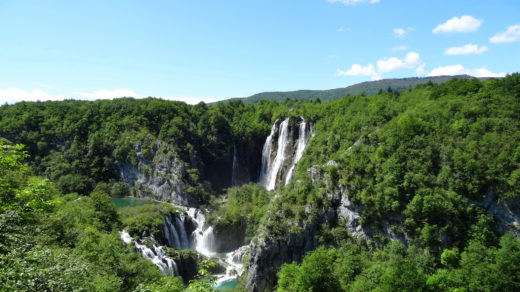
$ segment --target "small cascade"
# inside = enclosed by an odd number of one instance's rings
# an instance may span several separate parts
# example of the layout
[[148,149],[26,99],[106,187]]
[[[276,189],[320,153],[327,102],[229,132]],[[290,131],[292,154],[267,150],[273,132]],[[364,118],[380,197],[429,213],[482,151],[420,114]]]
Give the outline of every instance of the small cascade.
[[234,187],[239,185],[238,176],[238,167],[237,152],[237,148],[235,143],[233,146],[233,154],[232,165],[231,182],[231,186]]
[[[135,251],[140,253],[143,258],[149,260],[159,268],[164,275],[170,275],[172,276],[179,275],[178,267],[174,260],[168,257],[166,257],[163,248],[153,243],[153,249],[151,249],[145,245],[141,244],[134,240]],[[126,230],[120,231],[121,240],[127,245],[132,242],[132,238]],[[154,237],[150,238],[155,242]]]
[[171,216],[173,215],[166,215],[164,218],[163,230],[163,234],[166,241],[167,246],[178,249],[190,249],[189,238],[185,228],[184,219],[177,215]]
[[179,235],[175,226],[171,221],[171,217],[167,214],[164,219],[165,221],[163,225],[163,234],[167,242],[168,246],[173,248],[182,249],[181,240],[180,241]]
[[293,176],[295,168],[297,164],[303,155],[305,148],[310,137],[309,134],[308,136],[309,132],[307,129],[307,124],[304,118],[302,116],[301,118],[301,122],[299,126],[299,134],[297,144],[296,153],[291,166],[288,172],[286,177],[285,184],[288,185]]
[[178,232],[180,239],[180,249],[189,249],[189,243],[188,236],[186,232],[184,223],[182,219],[178,216],[175,217],[175,222],[176,230],[178,230]]
[[[303,117],[300,117],[301,120],[299,124],[298,137],[296,141],[293,137],[296,130],[290,124],[290,118],[285,118],[280,124],[278,120],[273,124],[270,135],[267,138],[262,151],[262,165],[260,177],[260,183],[269,191],[274,190],[279,183],[283,183],[288,184],[292,178],[297,164],[303,155],[305,148],[310,137],[310,126]],[[273,151],[276,151],[276,153],[273,158]]]
[[217,285],[223,282],[234,280],[244,272],[243,262],[243,258],[246,252],[248,251],[249,247],[247,244],[231,252],[225,254],[224,260],[226,265],[226,269],[225,274],[217,275]]
[[216,253],[213,248],[214,244],[214,240],[213,227],[209,227],[204,230],[205,220],[204,214],[199,209],[191,208],[188,211],[188,215],[195,221],[197,226],[192,235],[193,241],[192,245],[195,250],[200,253],[208,257],[213,257]]

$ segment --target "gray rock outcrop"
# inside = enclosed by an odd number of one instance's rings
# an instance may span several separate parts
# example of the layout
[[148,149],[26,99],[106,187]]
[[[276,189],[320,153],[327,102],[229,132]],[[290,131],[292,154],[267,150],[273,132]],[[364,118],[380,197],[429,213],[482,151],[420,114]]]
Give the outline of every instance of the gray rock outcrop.
[[197,207],[198,203],[196,199],[190,196],[185,190],[187,185],[183,179],[186,173],[185,164],[177,155],[172,147],[163,142],[157,142],[151,148],[150,152],[145,155],[140,143],[135,146],[135,151],[138,164],[134,165],[128,163],[119,165],[120,174],[122,181],[135,191],[134,195],[171,203],[178,205],[192,207]]

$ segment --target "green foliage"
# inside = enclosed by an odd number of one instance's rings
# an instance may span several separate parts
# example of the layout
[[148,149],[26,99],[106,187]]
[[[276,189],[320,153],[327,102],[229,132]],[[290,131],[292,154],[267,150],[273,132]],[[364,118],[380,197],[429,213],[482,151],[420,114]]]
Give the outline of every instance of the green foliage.
[[229,188],[222,198],[215,203],[216,211],[211,213],[211,216],[208,216],[208,220],[211,224],[224,225],[222,226],[230,225],[242,222],[246,223],[246,238],[251,239],[255,234],[262,217],[264,216],[266,209],[270,200],[267,191],[262,186],[254,184],[249,184],[234,188]]
[[293,263],[284,265],[279,274],[278,291],[517,291],[520,286],[520,239],[516,238],[511,234],[507,234],[501,238],[499,247],[485,246],[477,242],[471,242],[460,255],[457,249],[448,249],[443,252],[440,258],[441,264],[436,266],[434,256],[423,249],[411,248],[407,249],[399,243],[392,242],[383,248],[370,252],[358,244],[349,241],[342,243],[341,247],[325,249],[321,247],[307,255],[300,264]]
[[180,292],[179,280],[165,280],[159,270],[150,262],[141,258],[133,249],[122,245],[118,231],[121,227],[120,219],[108,195],[102,192],[95,192],[87,196],[80,196],[76,194],[62,195],[54,188],[51,182],[30,175],[29,169],[22,161],[27,157],[21,150],[22,146],[7,146],[2,144],[0,148],[0,192],[2,196],[0,215],[0,291],[132,291],[139,285],[156,288],[172,289],[176,286]]
[[200,264],[200,268],[198,272],[197,279],[191,280],[188,286],[187,291],[192,292],[216,292],[217,290],[213,288],[216,282],[216,278],[210,273],[210,269],[214,268],[217,265],[213,262],[204,260]]
[[133,236],[139,236],[146,232],[155,235],[159,234],[164,223],[164,217],[168,214],[179,212],[177,209],[170,205],[165,203],[151,203],[149,204],[145,204],[138,206],[126,207],[118,209],[119,212],[126,230]]
[[320,247],[307,256],[305,258],[301,265],[291,264],[283,266],[279,275],[280,280],[279,281],[278,291],[339,291],[340,287],[340,283],[336,277],[335,277],[332,263],[334,262],[337,255],[334,250],[329,250]]

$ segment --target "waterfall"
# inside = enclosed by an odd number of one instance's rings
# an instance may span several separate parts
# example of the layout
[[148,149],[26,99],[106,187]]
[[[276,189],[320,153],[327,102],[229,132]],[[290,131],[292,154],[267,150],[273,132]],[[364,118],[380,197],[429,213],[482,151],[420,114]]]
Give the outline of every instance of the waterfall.
[[233,156],[232,165],[231,182],[231,186],[234,187],[239,185],[237,175],[238,177],[238,169],[237,152],[237,148],[235,143],[233,146]]
[[[136,241],[134,241],[134,246],[136,251],[140,253],[142,257],[150,261],[158,267],[164,275],[170,275],[172,276],[179,275],[178,267],[174,260],[170,258],[165,256],[163,248],[154,244],[152,249],[143,244],[140,244]],[[132,238],[126,230],[122,230],[120,234],[122,240],[125,244],[129,244],[132,242]],[[150,238],[155,242],[154,237]]]
[[[287,185],[292,178],[297,164],[303,155],[305,148],[310,137],[310,127],[303,117],[300,117],[298,140],[296,141],[293,140],[292,130],[290,127],[290,118],[285,118],[282,123],[278,123],[278,119],[273,125],[270,134],[267,138],[262,151],[262,165],[260,179],[260,183],[269,191],[276,189],[277,183],[283,182]],[[276,154],[271,162],[273,147],[276,147]],[[273,146],[273,139],[277,134],[277,143]],[[288,169],[288,171],[280,172]]]
[[302,156],[309,138],[307,128],[307,124],[304,119],[305,118],[301,117],[301,122],[299,126],[299,133],[296,151],[295,158],[294,156],[293,162],[287,174],[285,182],[286,186],[290,181],[291,180],[294,173],[295,168]]
[[262,150],[262,154],[261,169],[260,178],[259,180],[262,185],[266,186],[267,184],[267,180],[269,176],[268,172],[270,167],[271,162],[272,142],[273,137],[277,129],[277,126],[278,120],[276,120],[271,129],[270,135],[267,137]]
[[165,221],[163,225],[163,232],[168,246],[173,248],[182,249],[181,241],[179,237],[179,235],[175,226],[171,221],[170,215],[166,215],[164,219]]
[[178,249],[189,249],[190,247],[189,242],[189,238],[185,229],[184,220],[179,215],[175,215],[172,223],[172,216],[167,214],[164,218],[163,230],[163,234],[166,241],[167,246]]
[[245,245],[235,250],[225,254],[224,260],[226,265],[226,269],[224,274],[217,275],[217,285],[223,282],[234,280],[244,272],[243,262],[243,258],[245,254],[249,249],[249,245]]
[[176,225],[180,239],[180,249],[189,249],[189,242],[187,234],[185,228],[183,220],[178,216],[175,217],[176,223]]
[[193,242],[192,247],[198,252],[208,257],[213,257],[216,253],[213,248],[214,244],[214,240],[213,227],[209,227],[204,230],[205,224],[205,218],[202,212],[199,209],[191,208],[188,211],[188,215],[195,221],[197,225],[196,229],[192,233]]
[[269,169],[266,184],[266,190],[271,191],[275,189],[278,173],[286,158],[286,148],[288,141],[288,134],[289,118],[287,118],[280,124],[280,132],[278,136],[278,140],[277,147],[278,145],[276,156],[272,164],[272,168]]

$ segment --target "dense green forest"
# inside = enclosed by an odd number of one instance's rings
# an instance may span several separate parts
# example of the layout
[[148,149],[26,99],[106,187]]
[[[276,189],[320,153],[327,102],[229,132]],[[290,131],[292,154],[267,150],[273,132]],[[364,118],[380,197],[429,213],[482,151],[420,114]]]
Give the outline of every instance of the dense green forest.
[[[187,193],[210,212],[208,221],[222,226],[243,222],[246,226],[246,237],[256,242],[285,238],[300,233],[310,225],[317,226],[319,247],[308,253],[301,262],[287,263],[281,268],[276,289],[282,291],[520,291],[520,225],[502,219],[499,206],[507,206],[513,217],[520,213],[520,75],[516,73],[501,79],[454,79],[439,85],[431,82],[398,92],[386,90],[372,96],[358,95],[325,102],[288,99],[282,102],[264,100],[254,105],[235,101],[208,106],[203,103],[194,106],[152,98],[135,100],[130,98],[98,101],[23,102],[0,106],[0,266],[0,291],[183,291],[211,291],[212,280],[204,263],[200,265],[200,275],[190,283],[176,277],[164,277],[155,266],[121,243],[118,231],[125,227],[136,234],[159,228],[163,213],[178,211],[164,203],[132,209],[116,210],[109,198],[136,195],[135,186],[129,186],[121,180],[121,166],[139,164],[137,148],[145,159],[158,151],[154,147],[164,144],[164,157],[176,156],[184,165],[183,179]],[[233,145],[261,145],[277,118],[304,116],[313,126],[313,135],[296,170],[295,180],[273,192],[267,192],[253,181],[240,187],[221,186],[215,178],[230,159]],[[345,194],[360,214],[359,221],[369,236],[358,238],[344,227],[344,218],[324,220],[325,214],[335,203],[333,198],[336,193]],[[388,229],[400,240],[392,240],[377,230]]]

